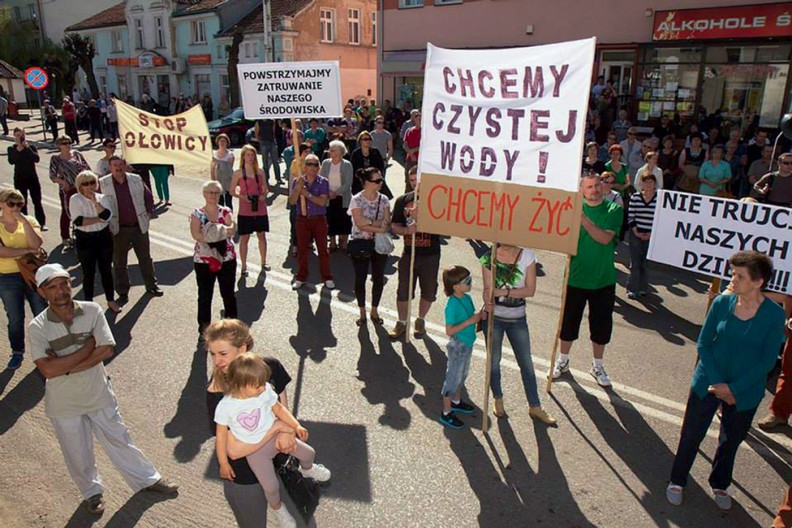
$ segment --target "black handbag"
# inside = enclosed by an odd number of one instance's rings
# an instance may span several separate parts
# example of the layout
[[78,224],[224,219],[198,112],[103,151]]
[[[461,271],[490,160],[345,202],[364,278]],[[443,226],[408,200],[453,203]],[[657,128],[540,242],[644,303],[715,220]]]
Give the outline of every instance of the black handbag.
[[307,523],[313,515],[319,504],[320,493],[319,484],[313,479],[304,477],[299,470],[299,462],[295,457],[290,456],[284,462],[276,465],[276,471],[284,486],[298,511],[305,521]]
[[347,249],[348,253],[351,258],[370,258],[373,254],[375,250],[375,241],[372,239],[353,239],[348,241]]
[[[350,257],[364,259],[370,258],[375,252],[375,238],[373,237],[370,239],[352,239],[348,241],[347,247],[347,251]],[[378,197],[377,209],[375,215],[375,220],[377,219],[380,207],[381,199]]]

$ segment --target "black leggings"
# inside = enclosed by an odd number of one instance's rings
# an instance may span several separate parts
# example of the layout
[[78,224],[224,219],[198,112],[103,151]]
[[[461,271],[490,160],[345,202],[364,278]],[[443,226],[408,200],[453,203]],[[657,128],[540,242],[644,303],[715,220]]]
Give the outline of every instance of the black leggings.
[[83,294],[86,301],[93,301],[95,273],[98,268],[107,302],[114,301],[114,285],[111,267],[113,256],[113,241],[108,226],[98,232],[85,232],[79,229],[75,230],[77,255],[83,272]]
[[353,267],[355,275],[355,282],[354,289],[357,302],[359,307],[365,307],[365,286],[369,268],[369,262],[371,265],[371,272],[373,284],[372,291],[372,307],[378,307],[381,299],[384,287],[384,272],[387,261],[387,255],[381,255],[373,251],[371,256],[367,258],[352,258]]

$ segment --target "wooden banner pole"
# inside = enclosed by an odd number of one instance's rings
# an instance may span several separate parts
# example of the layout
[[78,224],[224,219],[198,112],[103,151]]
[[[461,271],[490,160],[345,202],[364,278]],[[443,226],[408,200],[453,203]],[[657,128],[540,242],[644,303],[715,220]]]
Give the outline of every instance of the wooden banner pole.
[[[413,295],[414,287],[415,245],[416,236],[414,232],[411,236],[411,251],[408,284],[408,302],[405,326],[405,343],[410,343],[411,339],[412,317]],[[416,186],[412,214],[416,214],[418,209],[418,203],[419,197],[418,190],[418,186]],[[417,223],[414,218],[412,222]]]
[[[485,363],[485,376],[484,399],[482,409],[483,413],[482,424],[482,432],[486,434],[488,431],[488,417],[492,359],[492,342],[494,326],[494,309],[493,312],[487,314],[486,362]],[[493,303],[494,299],[494,291],[496,287],[497,259],[497,253],[498,243],[494,241],[491,252],[491,265],[490,269],[491,279],[490,283],[491,285],[488,302]]]
[[[299,150],[300,144],[300,138],[296,118],[292,117],[291,120],[291,129],[294,152],[295,159],[300,160]],[[300,209],[299,214],[307,214],[306,200],[304,196],[300,196]],[[302,177],[302,173],[298,175],[290,175],[290,179],[298,177]],[[291,189],[291,181],[287,183],[290,185],[287,191],[287,196]],[[304,164],[299,163],[300,167],[304,170]]]
[[[710,287],[710,291],[714,292],[716,295],[721,293],[720,292],[722,282],[721,278],[715,277],[717,278],[713,278]],[[708,312],[711,305],[714,300],[714,297],[710,297],[707,304],[707,309],[705,312],[705,317]]]
[[569,276],[572,256],[567,256],[565,268],[562,285],[562,290],[561,303],[558,320],[550,362],[550,366],[547,375],[546,390],[547,394],[552,392],[553,372],[555,364],[560,338],[561,329],[565,311],[567,289],[567,284]]

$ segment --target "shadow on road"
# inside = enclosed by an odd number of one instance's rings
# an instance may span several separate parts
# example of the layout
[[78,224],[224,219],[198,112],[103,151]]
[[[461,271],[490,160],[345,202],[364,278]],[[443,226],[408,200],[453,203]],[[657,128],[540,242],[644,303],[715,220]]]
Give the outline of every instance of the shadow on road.
[[[146,511],[157,503],[169,500],[175,500],[179,495],[165,496],[159,494],[148,492],[139,492],[128,499],[128,500],[120,509],[116,511],[108,521],[102,525],[105,528],[131,528],[136,526]],[[75,511],[67,523],[64,528],[87,528],[96,526],[100,519],[100,516],[89,513],[81,503]]]
[[17,421],[24,413],[33,408],[39,403],[44,396],[45,390],[45,384],[44,379],[36,368],[21,380],[0,402],[0,435],[5,434]]
[[180,395],[176,413],[170,421],[164,426],[164,433],[167,438],[181,438],[174,448],[174,456],[178,462],[185,463],[193,460],[200,451],[202,444],[212,436],[205,420],[207,410],[206,406],[207,374],[207,353],[203,341],[199,340],[195,349],[188,379]]
[[[327,358],[327,348],[335,348],[337,344],[337,339],[333,333],[332,326],[332,313],[330,305],[330,290],[322,289],[316,312],[314,314],[308,292],[302,291],[297,294],[298,307],[297,318],[297,334],[290,337],[289,342],[292,348],[300,358],[297,373],[295,377],[294,394],[292,404],[292,413],[296,416],[298,415],[306,363],[307,358],[314,363],[320,363]],[[277,355],[275,351],[267,351],[269,355]]]
[[[366,385],[360,391],[371,405],[383,404],[384,408],[379,420],[380,424],[398,430],[405,430],[410,426],[411,416],[407,408],[401,404],[401,400],[411,397],[414,393],[415,385],[409,380],[410,372],[404,365],[401,358],[395,351],[385,329],[368,321],[367,325],[361,326],[358,331],[358,338],[361,348],[358,364],[358,379]],[[374,345],[369,330],[369,326],[373,326],[378,346]]]

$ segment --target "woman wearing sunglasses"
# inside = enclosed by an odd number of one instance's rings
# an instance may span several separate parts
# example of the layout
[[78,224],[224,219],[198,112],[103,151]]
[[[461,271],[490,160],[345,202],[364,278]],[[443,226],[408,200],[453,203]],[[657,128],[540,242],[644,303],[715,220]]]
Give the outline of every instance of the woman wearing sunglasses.
[[78,192],[70,197],[69,211],[75,227],[76,243],[76,250],[83,274],[83,294],[86,301],[93,301],[95,273],[98,267],[108,308],[118,314],[122,308],[115,302],[113,278],[112,274],[113,240],[109,227],[109,220],[112,214],[110,200],[102,194],[98,193],[98,180],[97,175],[89,171],[79,173],[75,181]]
[[[371,134],[367,131],[363,131],[358,135],[357,140],[358,148],[354,150],[350,158],[355,174],[360,170],[372,167],[377,169],[384,178],[386,169],[384,159],[378,150],[373,147],[373,142]],[[393,194],[388,187],[386,182],[383,179],[383,184],[380,190],[389,199],[393,199]],[[359,180],[352,183],[352,194],[357,194],[363,189],[362,184]]]
[[25,319],[24,303],[27,299],[34,316],[46,309],[46,301],[28,286],[22,277],[16,259],[39,249],[43,243],[40,233],[40,226],[34,218],[20,214],[25,200],[21,193],[15,189],[6,189],[0,193],[0,276],[0,296],[8,318],[8,333],[12,354],[7,369],[17,369],[21,364],[25,348]]
[[384,271],[388,256],[377,253],[374,248],[375,233],[387,233],[390,221],[390,205],[386,196],[380,192],[384,180],[379,170],[373,167],[358,170],[356,176],[360,180],[363,190],[352,197],[349,208],[349,214],[352,218],[353,223],[348,250],[352,259],[355,277],[354,289],[360,313],[357,325],[362,326],[366,324],[365,297],[366,280],[370,266],[373,284],[370,317],[375,324],[382,325],[384,321],[379,317],[378,310],[384,287]]
[[83,171],[89,171],[90,167],[81,153],[71,148],[71,139],[67,137],[61,137],[56,140],[56,145],[59,151],[59,155],[54,155],[50,158],[49,175],[51,180],[59,185],[61,204],[60,229],[63,249],[70,249],[72,245],[70,234],[69,203],[71,196],[76,193],[75,178]]

